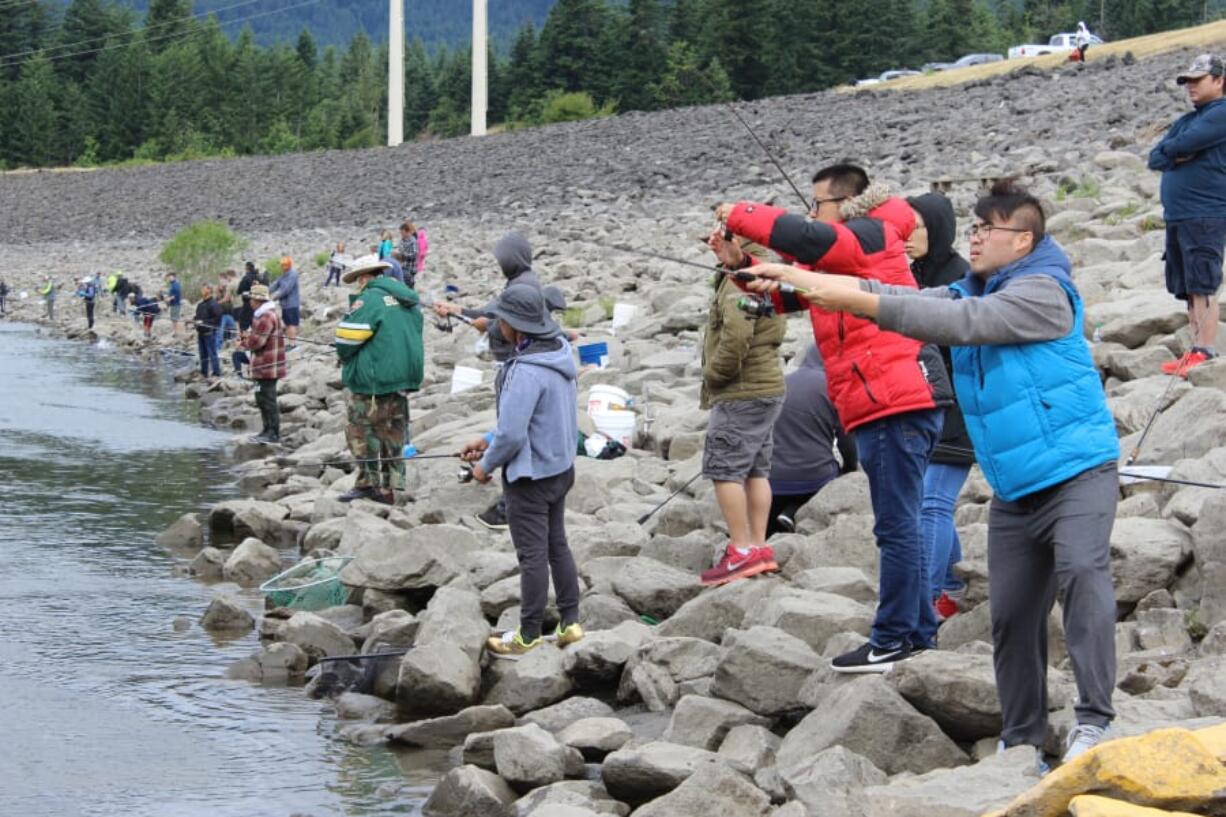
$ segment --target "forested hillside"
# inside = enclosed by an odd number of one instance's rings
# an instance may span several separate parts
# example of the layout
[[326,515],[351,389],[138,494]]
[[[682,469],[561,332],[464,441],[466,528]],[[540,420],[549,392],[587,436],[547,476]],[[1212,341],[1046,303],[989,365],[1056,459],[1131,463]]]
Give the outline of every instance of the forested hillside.
[[[111,0],[0,0],[0,166],[47,166],[372,146],[382,143],[386,129],[386,69],[385,0],[197,0],[132,0],[148,4],[143,14]],[[514,127],[614,113],[817,90],[889,69],[949,59],[974,51],[1004,51],[1010,44],[1073,29],[1080,18],[1111,39],[1190,25],[1223,13],[1220,0],[955,0],[555,0],[540,27],[525,23],[504,48],[491,48],[489,121]],[[430,46],[420,37],[411,40],[406,58],[406,136],[454,136],[467,132],[470,84],[469,47]],[[464,30],[471,10],[469,0],[409,0],[409,31],[422,16],[431,16],[439,31]],[[362,28],[341,46],[320,47],[322,31],[309,15],[348,8]],[[539,16],[549,0],[489,0],[491,20]],[[253,27],[275,20],[292,38],[260,46]],[[228,6],[227,23],[200,10]]]

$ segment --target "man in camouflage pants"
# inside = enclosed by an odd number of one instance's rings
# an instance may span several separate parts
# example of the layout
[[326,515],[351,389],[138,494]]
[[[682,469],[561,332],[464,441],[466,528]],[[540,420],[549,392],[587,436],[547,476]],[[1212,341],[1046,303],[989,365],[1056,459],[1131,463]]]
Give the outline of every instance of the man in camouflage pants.
[[344,502],[363,498],[393,505],[395,492],[405,488],[405,466],[401,457],[408,427],[409,412],[406,392],[419,389],[424,370],[423,321],[417,294],[405,285],[382,274],[390,265],[372,255],[355,260],[342,277],[345,284],[357,282],[357,291],[350,296],[350,310],[336,327],[335,345],[343,366],[341,378],[348,391],[346,440],[351,454],[360,462],[354,488],[338,498]]

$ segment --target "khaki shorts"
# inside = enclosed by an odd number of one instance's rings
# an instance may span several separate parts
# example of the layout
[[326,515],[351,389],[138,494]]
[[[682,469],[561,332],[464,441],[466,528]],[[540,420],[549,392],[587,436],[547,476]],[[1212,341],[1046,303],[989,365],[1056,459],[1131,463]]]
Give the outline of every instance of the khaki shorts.
[[715,404],[711,409],[703,456],[703,475],[714,481],[742,482],[753,477],[768,478],[773,448],[773,427],[781,411],[784,397],[778,397],[724,401]]

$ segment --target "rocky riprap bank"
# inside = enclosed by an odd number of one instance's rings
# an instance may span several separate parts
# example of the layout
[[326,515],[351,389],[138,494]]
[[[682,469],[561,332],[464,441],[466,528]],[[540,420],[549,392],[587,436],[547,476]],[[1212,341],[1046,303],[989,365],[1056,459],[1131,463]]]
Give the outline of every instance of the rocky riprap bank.
[[[31,292],[43,271],[66,275],[119,265],[152,282],[157,241],[187,220],[219,214],[254,236],[256,259],[287,250],[304,259],[337,237],[361,244],[406,209],[426,214],[434,247],[421,288],[426,294],[454,282],[476,303],[502,285],[488,250],[506,226],[523,227],[537,244],[542,277],[563,287],[592,339],[609,340],[614,367],[582,375],[580,389],[613,382],[632,392],[645,422],[639,446],[614,462],[580,459],[567,521],[584,586],[582,614],[589,638],[563,651],[546,645],[515,664],[482,657],[483,638],[517,618],[518,578],[509,536],[486,531],[471,516],[490,502],[492,490],[456,484],[453,463],[421,460],[409,466],[411,499],[394,507],[336,501],[354,476],[320,462],[344,456],[342,393],[332,351],[302,344],[281,387],[286,460],[239,441],[234,447],[243,498],[179,520],[160,540],[198,550],[188,569],[199,577],[251,586],[283,567],[287,555],[347,554],[354,603],[317,613],[270,611],[257,623],[223,595],[203,617],[209,628],[259,628],[266,645],[233,673],[268,683],[294,681],[323,656],[412,646],[408,655],[335,702],[346,739],[451,749],[456,764],[425,806],[429,815],[775,815],[976,815],[1004,806],[1035,783],[1025,750],[993,754],[1001,720],[992,671],[986,576],[987,485],[974,473],[958,503],[969,608],[942,626],[940,647],[881,677],[840,678],[827,660],[862,639],[872,619],[877,569],[866,480],[858,473],[833,482],[799,514],[799,533],[773,539],[783,573],[704,590],[695,579],[724,543],[709,484],[700,481],[642,528],[634,521],[699,469],[705,414],[697,410],[699,334],[707,299],[703,273],[609,249],[608,244],[631,244],[699,259],[714,199],[789,194],[727,111],[714,107],[383,151],[243,160],[85,174],[4,177],[2,275]],[[1185,107],[1170,79],[1192,56],[1182,52],[1132,64],[1114,60],[1046,73],[1027,70],[972,86],[912,94],[825,94],[755,103],[751,118],[799,177],[830,158],[854,155],[907,192],[922,192],[933,177],[1028,172],[1050,207],[1052,231],[1071,253],[1124,451],[1129,451],[1169,383],[1158,368],[1188,346],[1185,313],[1162,289],[1162,228],[1156,181],[1141,158],[1162,128]],[[1226,710],[1226,491],[1152,483],[1124,485],[1111,545],[1118,608],[1118,734],[1218,724]],[[411,402],[413,441],[422,451],[447,452],[492,426],[491,364],[474,357],[472,332],[427,327],[428,379]],[[1139,461],[1174,465],[1172,477],[1226,482],[1226,365],[1225,361],[1204,364],[1170,390]],[[1048,801],[1019,800],[1006,814],[1062,814],[1073,794],[1093,784],[1110,796],[1199,811],[1221,810],[1222,743],[1196,738],[1203,754],[1158,750],[1150,767],[1198,757],[1201,800],[1175,803],[1142,786],[1109,787],[1110,762],[1057,773],[1084,786],[1047,786]],[[242,432],[257,422],[247,383],[187,384],[209,423]],[[1074,687],[1057,612],[1051,619],[1052,751],[1071,724]],[[305,336],[325,340],[344,307],[343,291],[319,289],[323,274],[307,267]],[[100,305],[99,336],[144,355],[178,344],[162,320],[152,342]],[[455,364],[483,369],[488,387],[452,397],[448,380]],[[631,326],[610,335],[605,296],[639,307]],[[806,320],[792,319],[784,352],[793,357],[812,338]],[[80,307],[61,295],[59,324],[81,326]],[[34,297],[16,302],[17,317],[31,319],[42,308]],[[952,193],[964,216],[975,185],[960,185]]]

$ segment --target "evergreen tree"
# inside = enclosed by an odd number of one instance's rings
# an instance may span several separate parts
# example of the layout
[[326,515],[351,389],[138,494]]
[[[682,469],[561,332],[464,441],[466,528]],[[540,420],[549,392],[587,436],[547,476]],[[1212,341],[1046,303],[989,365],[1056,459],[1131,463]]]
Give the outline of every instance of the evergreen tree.
[[74,83],[82,82],[98,58],[98,50],[107,45],[111,37],[127,30],[123,18],[117,10],[100,0],[73,0],[65,11],[56,40],[59,47],[56,52],[58,74]]
[[610,21],[610,14],[604,0],[558,0],[547,19],[539,41],[541,70],[544,81],[553,87],[568,91],[594,91],[607,83],[607,75],[603,73],[602,67],[607,55],[605,38]]
[[192,0],[149,0],[145,23],[148,43],[155,53],[160,53],[176,43],[190,32],[193,26],[192,13]]
[[666,69],[660,80],[650,87],[657,108],[669,108],[729,101],[735,98],[729,77],[717,60],[713,58],[704,66],[701,62],[696,48],[686,41],[673,42],[669,50]]
[[769,51],[768,34],[760,0],[724,0],[715,5],[711,12],[716,26],[715,49],[729,76],[734,91],[741,99],[754,99],[764,95],[769,77],[763,55]]
[[430,118],[430,113],[438,105],[438,93],[436,87],[435,75],[424,45],[420,39],[415,39],[409,46],[406,53],[405,108],[405,121],[404,126],[406,137],[414,138],[427,128]]
[[511,49],[507,71],[507,84],[509,88],[508,103],[508,116],[513,119],[521,118],[520,114],[527,110],[533,100],[537,98],[544,89],[540,69],[540,60],[535,29],[529,24],[519,30]]
[[22,65],[18,79],[10,88],[6,105],[7,131],[8,136],[5,152],[12,165],[34,167],[48,165],[56,158],[54,142],[58,121],[56,106],[57,84],[52,65],[45,55],[39,54],[25,61]]
[[629,0],[628,17],[625,24],[619,50],[622,56],[615,92],[621,110],[651,110],[658,104],[650,86],[659,82],[664,73],[667,61],[664,42],[664,19],[658,0]]
[[973,40],[973,32],[970,24],[973,17],[973,0],[930,0],[926,16],[924,30],[924,51],[934,61],[952,62],[977,47]]
[[309,29],[303,28],[297,40],[296,52],[299,60],[308,71],[313,71],[316,67],[318,56],[318,51],[315,40]]

